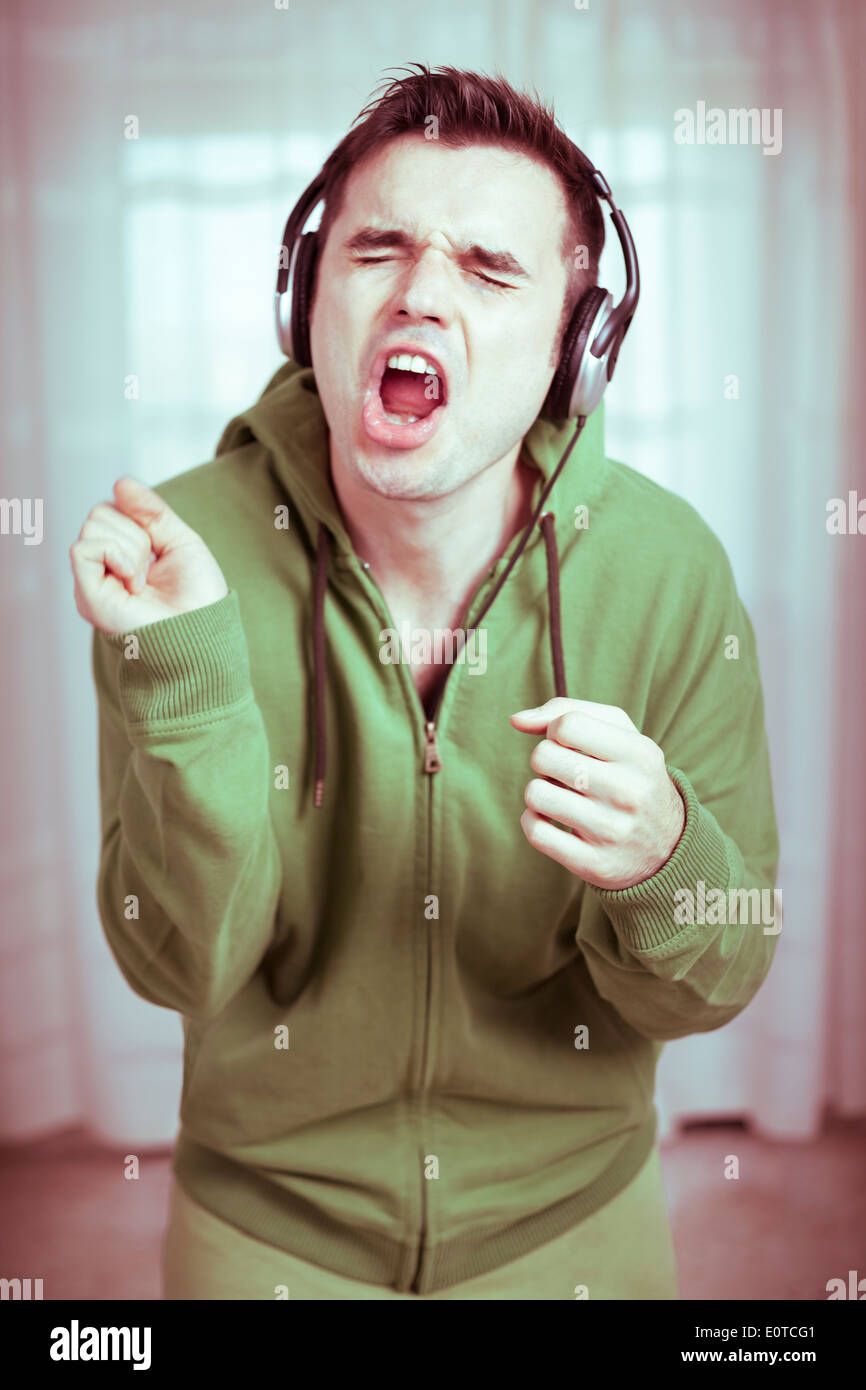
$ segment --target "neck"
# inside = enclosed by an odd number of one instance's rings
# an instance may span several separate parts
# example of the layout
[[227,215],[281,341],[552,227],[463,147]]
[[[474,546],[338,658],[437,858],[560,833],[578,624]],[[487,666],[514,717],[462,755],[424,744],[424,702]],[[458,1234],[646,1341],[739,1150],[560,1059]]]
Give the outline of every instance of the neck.
[[520,441],[508,454],[445,497],[424,501],[386,498],[365,487],[332,461],[332,481],[350,539],[358,556],[368,563],[395,616],[423,619],[430,614],[448,617],[448,625],[457,627],[482,578],[516,533],[525,527],[532,513],[532,495],[539,473],[522,458]]

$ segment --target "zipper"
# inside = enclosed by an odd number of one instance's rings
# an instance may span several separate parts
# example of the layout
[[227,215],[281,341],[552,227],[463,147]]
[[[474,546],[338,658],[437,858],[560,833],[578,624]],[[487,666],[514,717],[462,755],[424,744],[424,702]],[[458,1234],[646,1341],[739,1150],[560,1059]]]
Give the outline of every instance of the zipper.
[[[428,718],[425,722],[425,741],[424,774],[430,776],[428,783],[427,844],[427,895],[432,894],[433,828],[433,788],[432,775],[441,770],[442,766],[436,735],[435,721]],[[425,917],[426,975],[424,1011],[419,1079],[419,1091],[424,1092],[428,1053],[430,1012],[432,988],[432,931],[429,922]]]
[[429,775],[441,770],[442,766],[436,736],[435,722],[428,719],[425,723],[425,749],[424,772]]
[[[436,735],[435,720],[427,719],[424,727],[425,739],[424,772],[432,777],[428,784],[427,862],[428,872],[427,889],[431,888],[432,853],[433,793],[432,775],[441,770],[442,766]],[[427,1064],[432,978],[432,934],[430,924],[425,919],[426,979],[419,1090],[419,1094],[423,1092]],[[421,1191],[420,1220],[416,1258],[409,1289],[414,1292],[422,1261],[427,1227],[427,1180],[424,1175],[425,1157],[423,1147],[419,1152]]]
[[427,1227],[427,1199],[426,1186],[427,1180],[424,1175],[424,1165],[425,1157],[422,1149],[418,1154],[420,1165],[422,1190],[421,1191],[421,1212],[415,1261],[409,1286],[409,1292],[420,1292],[417,1286],[423,1257]]
[[[453,674],[453,665],[442,683],[432,711],[432,717],[423,719],[424,745],[423,773],[431,778],[428,783],[427,879],[427,887],[431,888],[433,845],[433,775],[443,769],[437,737],[436,719],[447,685]],[[419,1088],[417,1094],[424,1095],[429,1041],[429,1027],[432,985],[432,932],[428,923],[425,936],[426,952],[426,981]],[[425,1239],[427,1231],[427,1180],[424,1175],[425,1156],[422,1148],[419,1152],[421,1191],[418,1243],[409,1286],[410,1291],[415,1291],[423,1260]],[[383,595],[370,572],[365,570],[365,577],[375,591],[387,619],[385,626],[393,626]],[[422,715],[427,714],[416,692]],[[476,594],[470,604],[470,611],[475,601]]]

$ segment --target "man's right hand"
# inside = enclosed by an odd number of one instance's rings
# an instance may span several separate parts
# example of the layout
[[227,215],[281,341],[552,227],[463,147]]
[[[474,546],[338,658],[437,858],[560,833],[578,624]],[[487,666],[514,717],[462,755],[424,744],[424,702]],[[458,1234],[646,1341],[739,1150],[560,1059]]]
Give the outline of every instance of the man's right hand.
[[203,540],[150,487],[127,475],[114,482],[114,503],[102,502],[91,510],[69,552],[75,581],[75,602],[80,615],[95,627],[107,633],[124,633],[178,614],[209,605],[226,596],[229,591],[221,569]]

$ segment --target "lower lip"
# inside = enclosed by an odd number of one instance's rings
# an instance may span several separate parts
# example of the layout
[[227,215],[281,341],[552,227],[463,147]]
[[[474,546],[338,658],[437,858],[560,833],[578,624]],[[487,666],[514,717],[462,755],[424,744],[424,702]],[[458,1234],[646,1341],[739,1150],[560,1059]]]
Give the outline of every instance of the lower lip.
[[362,423],[367,436],[374,442],[384,447],[395,449],[416,449],[431,440],[438,430],[447,404],[436,406],[429,415],[413,423],[393,424],[386,416],[377,384],[366,392],[362,414]]

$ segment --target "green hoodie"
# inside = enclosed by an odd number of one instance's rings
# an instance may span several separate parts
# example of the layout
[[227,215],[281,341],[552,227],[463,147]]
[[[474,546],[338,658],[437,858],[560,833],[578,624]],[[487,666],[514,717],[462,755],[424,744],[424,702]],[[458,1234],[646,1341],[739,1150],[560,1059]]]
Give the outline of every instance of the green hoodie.
[[[285,363],[255,405],[228,424],[214,460],[161,484],[156,490],[205,541],[222,567],[230,593],[211,605],[118,635],[93,632],[93,667],[99,702],[102,839],[97,901],[106,937],[126,981],[145,999],[183,1014],[185,1053],[175,1174],[189,1196],[242,1231],[342,1275],[425,1294],[496,1268],[561,1234],[615,1197],[641,1169],[655,1140],[654,1072],[663,1041],[722,1027],[746,1006],[767,974],[781,924],[771,906],[778,850],[756,643],[721,542],[687,502],[603,454],[603,411],[593,413],[548,499],[553,537],[538,525],[484,620],[487,666],[469,646],[449,670],[431,730],[406,663],[382,660],[393,621],[375,581],[354,552],[328,478],[328,433],[312,370]],[[508,717],[553,695],[550,599],[559,580],[562,651],[568,695],[621,707],[661,749],[686,806],[685,830],[671,858],[652,878],[620,892],[594,889],[529,844],[519,825],[535,739],[512,728]],[[537,421],[523,442],[526,459],[547,479],[575,427]],[[475,594],[462,624],[468,631],[521,539],[515,536]]]

